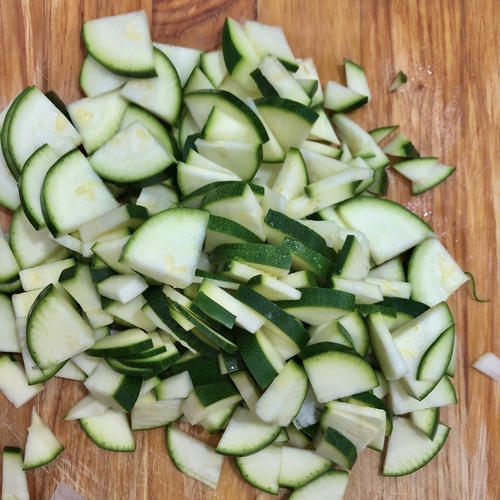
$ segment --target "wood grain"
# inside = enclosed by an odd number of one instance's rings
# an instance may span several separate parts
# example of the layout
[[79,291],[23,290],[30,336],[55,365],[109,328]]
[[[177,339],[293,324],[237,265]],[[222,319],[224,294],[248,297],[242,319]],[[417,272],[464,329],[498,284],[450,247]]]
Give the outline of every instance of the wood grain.
[[[495,329],[500,325],[498,247],[500,236],[500,172],[496,164],[500,155],[499,99],[500,3],[495,1],[423,0],[412,2],[401,0],[259,0],[107,0],[0,0],[0,105],[2,109],[25,85],[36,84],[44,90],[55,89],[66,102],[79,98],[78,73],[84,51],[79,37],[82,20],[144,8],[151,21],[154,40],[211,50],[218,47],[223,19],[228,15],[240,20],[255,18],[267,23],[282,25],[296,56],[312,56],[324,82],[329,78],[343,82],[341,67],[343,56],[362,64],[367,72],[373,96],[371,104],[353,116],[368,128],[396,123],[424,155],[437,155],[443,162],[457,165],[457,172],[437,189],[417,197],[411,197],[408,184],[391,173],[390,197],[406,205],[427,220],[462,267],[475,275],[479,294],[490,299],[488,303],[475,303],[464,287],[449,301],[455,316],[459,342],[457,374],[455,380],[460,404],[442,411],[442,420],[453,428],[443,451],[426,467],[411,476],[397,479],[380,477],[380,455],[371,451],[364,452],[353,470],[346,497],[350,499],[500,499],[500,386],[469,367],[472,362],[487,349],[500,354],[500,339]],[[137,451],[131,455],[105,452],[93,445],[75,422],[63,422],[62,415],[84,394],[80,384],[53,379],[33,402],[67,447],[58,460],[28,474],[32,499],[49,499],[62,479],[89,500],[114,499],[263,499],[274,498],[243,483],[229,460],[225,462],[222,482],[215,492],[179,474],[166,455],[163,429],[136,433]],[[16,410],[0,394],[0,445],[24,446],[31,404]],[[386,92],[393,76],[401,69],[410,77],[408,83],[394,94]],[[0,212],[2,227],[7,228],[11,214],[6,209]]]

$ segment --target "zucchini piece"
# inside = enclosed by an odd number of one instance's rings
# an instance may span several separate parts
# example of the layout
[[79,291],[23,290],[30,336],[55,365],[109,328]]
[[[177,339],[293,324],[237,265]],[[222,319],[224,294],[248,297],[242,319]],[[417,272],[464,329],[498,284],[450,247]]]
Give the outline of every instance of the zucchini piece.
[[307,106],[292,100],[280,97],[263,97],[255,101],[258,110],[266,124],[270,129],[281,147],[286,154],[291,146],[299,148],[309,135],[314,124],[318,118],[318,114]]
[[83,23],[82,30],[82,37],[86,48],[93,58],[114,74],[128,77],[143,78],[156,76],[153,55],[153,49],[147,16],[144,10],[90,20]]
[[327,498],[330,500],[343,500],[346,491],[349,478],[349,472],[341,470],[331,470],[324,473],[315,479],[303,486],[293,491],[289,498],[292,500],[307,500],[311,498]]
[[85,387],[102,403],[121,412],[129,412],[133,407],[139,396],[142,381],[141,378],[124,375],[117,372],[103,359],[92,372],[84,383]]
[[416,376],[417,380],[439,380],[444,376],[449,365],[454,351],[455,335],[455,329],[454,325],[444,331],[425,352],[419,364]]
[[259,243],[233,243],[221,245],[214,249],[209,258],[210,262],[219,263],[217,262],[236,260],[248,264],[272,275],[278,277],[282,277],[289,273],[291,262],[291,256],[289,250],[284,247]]
[[100,177],[108,181],[119,183],[124,183],[142,187],[163,181],[173,175],[172,165],[176,162],[174,157],[162,147],[147,128],[140,121],[135,121],[122,130],[118,131],[111,139],[98,149],[94,153],[89,159],[90,164]]
[[180,154],[179,149],[177,145],[176,140],[168,128],[157,118],[153,114],[134,104],[129,103],[123,116],[119,129],[122,130],[135,121],[141,122],[149,131],[157,141],[168,152],[175,158],[179,160]]
[[414,426],[422,431],[430,440],[434,440],[439,427],[439,423],[440,409],[437,407],[422,410],[418,410],[410,413],[410,421]]
[[397,157],[406,158],[420,158],[420,155],[413,144],[406,136],[401,133],[397,133],[382,149],[385,154]]
[[170,424],[178,420],[182,417],[181,405],[183,401],[182,399],[157,400],[153,391],[150,391],[139,398],[131,411],[131,428],[133,431],[142,430],[147,430],[165,426]]
[[370,100],[371,96],[365,72],[361,66],[346,58],[344,58],[344,67],[346,78],[348,88],[362,95],[366,96],[368,101]]
[[2,497],[6,499],[12,498],[22,500],[29,500],[30,498],[26,473],[23,469],[23,460],[22,451],[20,448],[8,446],[4,446],[2,456]]
[[312,450],[300,449],[285,445],[282,449],[279,480],[280,487],[301,488],[328,470],[332,465],[332,460],[319,456]]
[[274,56],[265,56],[260,62],[255,70],[251,74],[264,97],[270,97],[277,96],[301,103],[306,106],[310,106],[311,98],[301,85],[289,72],[285,66]]
[[389,164],[389,160],[383,151],[366,131],[356,123],[344,114],[340,113],[335,113],[332,118],[332,122],[340,139],[345,142],[353,157],[361,156],[372,169],[376,170],[384,167]]
[[192,72],[200,63],[200,57],[203,52],[200,50],[186,47],[154,42],[153,46],[163,52],[169,59],[174,66],[178,74],[181,86],[183,87]]
[[400,70],[396,75],[391,83],[389,87],[389,92],[393,92],[397,90],[403,85],[407,82],[407,78],[406,74],[402,71]]
[[292,316],[311,325],[319,325],[334,320],[355,309],[355,298],[353,294],[333,289],[315,287],[302,289],[301,299],[296,300],[280,301],[276,303],[285,311]]
[[104,414],[109,407],[102,403],[96,398],[91,394],[89,393],[68,410],[64,416],[64,420],[74,420],[79,419],[90,416],[98,416]]
[[13,305],[12,299],[7,295],[0,293],[0,316],[2,319],[2,324],[0,336],[0,352],[5,353],[17,353],[21,352],[21,348],[16,325],[16,317]]
[[244,362],[246,367],[261,389],[267,388],[278,375],[285,365],[285,361],[282,356],[262,331],[258,330],[255,334],[251,334],[244,331],[237,332],[236,339],[240,354]]
[[233,172],[241,179],[245,181],[251,181],[255,175],[262,161],[262,145],[259,141],[253,143],[249,142],[222,140],[212,140],[210,141],[198,138],[195,142],[195,146],[200,154],[212,161]]
[[204,196],[201,203],[201,208],[208,211],[211,214],[230,219],[240,224],[256,235],[260,240],[265,241],[265,234],[263,229],[262,214],[262,210],[258,198],[248,183],[244,182],[231,182],[222,184],[207,192]]
[[68,112],[75,127],[79,133],[82,139],[82,144],[89,156],[102,146],[115,135],[119,128],[127,107],[127,101],[121,96],[119,91],[115,90],[108,93],[93,97],[87,97],[73,102],[68,105]]
[[387,380],[397,380],[408,373],[409,369],[398,347],[387,326],[386,322],[381,312],[368,314],[366,320],[370,333],[370,343],[381,370]]
[[5,284],[12,283],[16,281],[19,277],[19,273],[21,272],[19,265],[9,243],[2,233],[0,228],[0,283]]
[[306,373],[292,358],[285,365],[264,392],[257,402],[256,407],[256,415],[265,422],[272,423],[285,427],[289,425],[299,412],[307,393],[309,384]]
[[195,387],[193,391],[182,404],[181,408],[188,421],[193,425],[200,422],[203,419],[225,408],[227,408],[242,400],[241,396],[234,385],[230,380],[221,380],[221,381]]
[[136,79],[129,79],[125,85],[121,90],[122,97],[148,111],[157,117],[169,124],[174,125],[178,119],[181,108],[182,100],[182,92],[179,77],[175,68],[171,61],[162,51],[153,46],[153,62],[156,75],[152,78]]
[[127,77],[117,75],[111,72],[98,62],[87,52],[83,60],[79,76],[79,83],[82,90],[87,97],[94,97],[120,88],[126,83]]
[[329,401],[326,404],[320,420],[320,427],[325,433],[327,428],[333,429],[349,440],[355,446],[358,453],[372,443],[377,443],[378,450],[382,451],[384,443],[386,427],[386,413],[383,409],[366,406],[358,405],[346,402],[336,401]]
[[334,429],[328,427],[317,441],[316,448],[315,448],[318,455],[331,460],[345,469],[348,470],[352,469],[357,459],[357,453],[356,448],[353,443],[339,432]]
[[[291,341],[296,348],[301,349],[307,344],[309,337],[306,329],[289,314],[280,307],[279,304],[286,303],[294,304],[297,300],[283,301],[275,303],[264,297],[257,292],[244,285],[240,285],[235,296],[238,300],[245,304],[266,320],[266,327],[273,331],[287,340]],[[302,289],[302,297],[306,291]]]
[[415,248],[408,264],[408,280],[412,287],[411,298],[431,306],[445,300],[467,281],[469,278],[461,269],[450,254],[439,240],[435,238],[428,238],[419,243]]
[[44,180],[47,173],[50,168],[59,158],[53,150],[48,144],[44,144],[33,153],[27,160],[23,168],[23,172],[19,180],[19,191],[23,208],[27,218],[36,230],[46,226],[46,223],[43,215],[41,203],[41,193]]
[[28,435],[25,447],[23,470],[33,469],[47,464],[54,460],[64,449],[63,445],[48,426],[42,419],[33,405],[31,416],[31,423],[28,429]]
[[304,188],[309,182],[306,166],[300,150],[296,148],[290,148],[287,153],[283,163],[271,189],[276,193],[285,197],[289,202],[300,195],[304,194]]
[[50,231],[56,237],[61,235],[68,234],[78,229],[85,223],[118,207],[118,203],[97,173],[93,169],[86,157],[78,150],[73,150],[68,153],[58,160],[48,171],[43,182],[41,204],[43,216]]
[[7,163],[11,160],[15,168],[20,174],[27,159],[43,144],[48,144],[59,158],[81,144],[81,137],[73,126],[65,116],[37,87],[33,86],[21,94],[18,102],[10,108],[2,130],[7,136],[9,156],[5,156]]
[[447,376],[444,376],[430,393],[422,399],[418,400],[408,395],[400,381],[389,381],[388,404],[395,415],[402,415],[416,411],[435,407],[439,407],[457,404],[457,397],[456,392],[452,383]]
[[[59,364],[78,354],[82,353],[93,345],[95,341],[95,336],[92,329],[77,312],[71,303],[53,284],[49,284],[40,293],[34,302],[28,317],[26,339],[30,353],[38,367],[43,370]],[[73,325],[69,331],[67,325]]]
[[184,101],[199,128],[203,128],[214,106],[247,128],[247,133],[248,141],[266,143],[269,138],[265,128],[260,119],[250,107],[240,99],[229,92],[215,89],[217,90],[201,90],[189,93],[184,96]]
[[279,477],[282,447],[278,445],[271,445],[251,455],[236,457],[236,464],[243,478],[249,483],[259,489],[266,492],[277,495],[279,490]]
[[255,85],[250,75],[259,63],[260,59],[257,53],[242,27],[237,21],[231,18],[227,17],[224,23],[222,34],[222,50],[225,64],[230,75],[241,85],[248,91],[255,91]]
[[12,356],[7,354],[2,354],[0,357],[0,390],[9,401],[17,408],[28,402],[44,389],[44,385],[40,383],[29,385],[26,372],[21,363]]
[[175,466],[182,472],[188,476],[199,481],[215,490],[218,484],[224,459],[223,456],[216,453],[213,447],[196,439],[192,436],[182,431],[173,425],[167,426],[167,446],[168,452]]
[[103,413],[102,415],[90,416],[80,419],[80,423],[85,432],[92,441],[99,447],[110,451],[125,452],[130,452],[135,451],[136,445],[134,437],[126,414],[122,411],[110,408]]
[[333,81],[328,81],[324,93],[324,101],[323,106],[327,109],[342,113],[349,113],[368,103],[368,96],[360,93],[350,88]]
[[354,350],[341,345],[329,342],[324,342],[307,346],[303,349],[301,354],[303,361],[304,367],[308,375],[309,381],[319,402],[326,402],[373,389],[379,385],[378,377],[372,367]]
[[388,440],[387,450],[382,470],[382,475],[387,476],[401,476],[409,474],[421,468],[433,459],[443,446],[449,434],[450,428],[443,424],[439,424],[435,437],[432,441],[417,428],[412,425],[409,419],[401,417],[395,417],[393,421],[393,431]]
[[[440,379],[426,380],[416,380],[418,368],[425,353],[444,331],[450,328],[454,329],[454,320],[448,305],[444,302],[440,302],[417,317],[406,323],[392,333],[395,342],[409,370],[400,380],[403,385],[410,395],[418,399],[423,399],[436,386]],[[439,363],[439,367],[444,367],[444,373],[452,353],[452,345],[447,344],[449,349],[446,353],[440,352],[445,359]],[[436,374],[442,371],[437,369]]]
[[145,350],[153,347],[153,342],[150,336],[138,328],[133,329],[124,330],[96,341],[93,346],[85,351],[88,355],[100,357],[119,357],[133,355]]
[[184,288],[192,282],[201,251],[206,232],[209,214],[201,210],[185,208],[174,208],[159,213],[148,219],[132,236],[125,246],[120,261],[138,272],[158,281],[180,288]]
[[274,26],[266,25],[257,21],[251,20],[247,20],[243,25],[243,30],[260,58],[270,55],[275,56],[288,70],[293,72],[298,69],[298,64],[288,43],[282,28],[279,26]]
[[379,265],[401,254],[434,234],[430,226],[416,215],[404,207],[394,202],[385,199],[363,196],[359,196],[340,204],[337,208],[337,213],[349,228],[364,233],[369,241],[371,255],[376,264]]
[[247,456],[259,451],[274,442],[282,430],[281,426],[274,423],[268,423],[264,422],[256,415],[249,410],[239,406],[234,412],[216,448],[216,452],[224,455],[241,456]]

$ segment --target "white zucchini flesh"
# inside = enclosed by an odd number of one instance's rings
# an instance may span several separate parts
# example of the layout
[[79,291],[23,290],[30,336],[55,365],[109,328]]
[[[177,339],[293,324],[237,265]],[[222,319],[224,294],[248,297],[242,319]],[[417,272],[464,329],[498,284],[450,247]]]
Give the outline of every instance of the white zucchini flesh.
[[444,376],[432,391],[422,400],[418,400],[408,395],[400,381],[389,381],[388,396],[388,402],[391,409],[395,415],[403,415],[411,412],[435,407],[439,407],[457,404],[457,396],[453,385],[447,376]]
[[272,55],[276,57],[284,63],[296,67],[297,63],[282,28],[278,26],[273,26],[265,25],[259,22],[251,20],[247,20],[243,25],[243,30],[261,59],[267,55]]
[[147,393],[139,398],[131,411],[131,427],[133,431],[151,429],[168,425],[176,421],[182,417],[182,412],[181,407],[183,400],[179,398],[175,399],[161,400],[157,400],[153,391]]
[[209,217],[208,212],[195,209],[175,208],[157,214],[146,221],[134,234],[125,246],[120,260],[131,268],[152,278],[175,287],[184,288],[192,282],[202,249]]
[[0,232],[0,283],[7,283],[11,281],[17,277],[20,271],[19,265],[11,248],[7,240]]
[[48,229],[44,228],[37,231],[32,225],[27,218],[22,207],[19,207],[14,214],[11,222],[9,243],[16,259],[21,269],[30,268],[38,265],[55,255],[62,247],[50,238]]
[[153,56],[153,49],[147,16],[144,10],[91,20],[83,23],[82,32],[83,40],[88,51],[97,61],[110,71],[121,76],[144,77],[150,77],[155,75]]
[[368,316],[368,323],[370,334],[370,342],[373,350],[380,365],[381,370],[387,380],[397,380],[408,373],[408,367],[391,334],[387,326],[381,313],[373,313]]
[[23,470],[23,461],[22,450],[19,448],[6,446],[3,448],[2,463],[2,499],[9,500],[30,500],[26,471]]
[[0,149],[0,204],[12,211],[15,211],[21,203],[17,183],[6,163],[3,154]]
[[409,419],[401,417],[394,417],[393,422],[393,429],[391,434],[388,439],[388,445],[382,471],[383,476],[401,476],[409,474],[419,469],[428,463],[437,454],[444,444],[449,434],[450,428],[443,424],[439,424],[435,437],[431,440],[412,424]]
[[410,260],[408,267],[408,280],[412,286],[412,298],[431,306],[448,299],[450,295],[467,282],[469,278],[461,269],[450,254],[439,240],[435,238],[428,238],[420,243],[415,249]]
[[101,448],[112,451],[126,452],[130,452],[134,451],[136,446],[134,437],[126,413],[122,411],[110,408],[100,415],[84,417],[80,419],[82,427],[91,440]]
[[181,87],[178,74],[170,60],[160,49],[153,48],[153,57],[155,69],[157,76],[152,78],[136,79],[130,79],[121,90],[121,94],[125,99],[138,105],[170,124],[174,124],[180,112],[182,100]]
[[492,352],[488,352],[479,357],[472,365],[475,369],[483,373],[496,381],[500,381],[500,358],[493,353]]
[[295,448],[290,446],[283,446],[281,455],[281,459],[279,481],[280,486],[295,488],[299,488],[307,484],[328,470],[332,465],[332,461],[318,455],[313,450]]
[[[319,401],[325,402],[373,389],[379,385],[379,381],[372,367],[363,359],[359,356],[344,352],[335,350],[328,350],[324,347],[326,343],[321,343],[306,347],[305,349],[323,351],[304,359],[304,367],[308,375],[309,380]],[[335,382],[342,380],[342,383]]]
[[331,401],[326,404],[327,408],[321,418],[320,425],[324,427],[331,427],[348,439],[355,446],[358,453],[365,448],[380,435],[384,436],[386,427],[386,412],[381,409],[341,402],[339,401]]
[[357,197],[337,207],[337,211],[344,223],[350,228],[364,233],[369,241],[371,255],[376,264],[379,265],[397,256],[416,245],[428,237],[433,235],[432,229],[421,219],[403,206],[389,200],[372,197]]
[[254,486],[266,492],[273,494],[278,494],[279,488],[279,478],[282,447],[277,445],[271,445],[251,455],[236,458],[236,464],[244,479]]
[[13,111],[8,130],[9,143],[11,156],[19,173],[23,168],[24,164],[31,154],[44,144],[48,144],[59,157],[74,149],[81,143],[81,137],[73,126],[59,109],[36,87],[32,87],[26,93]]
[[41,192],[46,174],[50,168],[59,158],[48,144],[44,144],[32,154],[25,163],[22,174],[19,180],[19,190],[24,210],[29,220],[36,230],[46,225],[43,214],[41,203]]
[[264,448],[273,442],[282,430],[281,426],[276,424],[263,422],[257,415],[242,407],[238,407],[234,412],[216,448],[216,452],[222,454],[227,455],[244,456],[252,454]]
[[28,435],[25,447],[23,469],[26,470],[42,466],[52,461],[63,451],[64,447],[57,437],[54,434],[50,428],[42,419],[33,405],[31,417],[31,423],[28,429]]
[[4,354],[0,356],[0,390],[9,401],[17,408],[28,402],[44,389],[44,384],[40,383],[29,385],[25,371],[21,363],[8,355]]
[[[164,173],[175,161],[172,155],[164,149],[147,128],[140,121],[135,121],[115,134],[112,138],[96,151],[88,160],[93,168],[101,178],[114,182],[123,183],[132,183],[146,180],[162,174],[166,177],[168,173]],[[157,182],[147,181],[150,185]]]
[[85,397],[80,400],[73,406],[72,406],[64,416],[64,420],[75,420],[87,417],[94,416],[99,416],[105,413],[109,407],[99,401],[96,397],[91,394],[87,394]]
[[191,477],[200,481],[211,488],[216,489],[219,481],[224,458],[222,455],[217,454],[212,446],[202,442],[179,429],[173,425],[169,425],[167,429],[167,447],[171,458],[177,468],[182,472]]
[[16,323],[16,319],[12,300],[9,296],[0,293],[0,316],[2,319],[2,324],[0,328],[0,352],[7,353],[19,353],[21,349],[17,332]]
[[73,150],[60,159],[50,168],[45,177],[42,190],[42,210],[46,222],[51,232],[55,236],[71,233],[87,222],[117,207],[118,203],[97,173],[93,169],[86,157],[78,150]]
[[119,91],[112,91],[108,93],[93,97],[87,97],[73,102],[68,105],[68,112],[76,129],[79,133],[82,139],[82,144],[88,154],[91,154],[105,143],[118,131],[122,119],[128,104],[126,100],[122,98]]
[[290,500],[307,500],[311,499],[318,500],[343,500],[346,491],[349,478],[349,472],[341,470],[331,470],[333,471],[328,471],[304,486],[294,491],[290,497]]
[[[38,296],[28,317],[27,330],[27,342],[31,355],[39,368],[44,369],[49,368],[69,359],[75,355],[80,354],[93,345],[95,338],[93,330],[82,318],[66,298],[52,283],[46,287]],[[73,325],[69,331],[68,324]]]
[[347,84],[348,88],[362,95],[367,96],[369,102],[371,96],[371,92],[370,92],[365,72],[362,67],[350,60],[345,58],[344,61],[344,66],[346,77]]
[[266,389],[257,402],[256,407],[256,413],[263,421],[276,424],[285,427],[289,425],[298,413],[306,396],[309,384],[306,373],[295,361],[289,360],[277,376]]
[[45,288],[47,285],[57,283],[61,272],[70,267],[75,266],[75,261],[72,257],[68,259],[52,262],[51,262],[20,271],[19,275],[23,288],[26,292]]
[[181,87],[185,87],[184,86],[195,67],[199,66],[200,60],[201,50],[181,46],[171,45],[163,43],[153,42],[153,46],[162,51],[169,59],[174,66],[178,74]]
[[127,78],[113,73],[108,70],[98,62],[88,53],[87,53],[82,63],[80,71],[79,80],[80,86],[87,97],[94,97],[117,89],[123,86],[126,82]]

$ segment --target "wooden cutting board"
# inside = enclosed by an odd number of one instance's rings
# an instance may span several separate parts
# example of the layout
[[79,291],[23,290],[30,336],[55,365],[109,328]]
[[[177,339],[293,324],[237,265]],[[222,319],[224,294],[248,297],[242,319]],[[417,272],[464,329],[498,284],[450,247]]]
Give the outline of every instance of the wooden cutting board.
[[[479,294],[490,299],[488,303],[476,303],[464,287],[449,301],[455,316],[458,335],[458,368],[455,380],[460,404],[442,411],[441,419],[453,429],[441,454],[427,466],[411,476],[396,479],[380,477],[380,455],[370,450],[363,452],[353,470],[346,499],[458,499],[491,500],[500,498],[500,385],[470,368],[471,363],[488,349],[500,354],[498,299],[500,278],[497,242],[500,237],[500,120],[500,72],[498,63],[500,2],[493,0],[421,0],[417,2],[377,0],[0,0],[0,105],[2,109],[25,85],[37,84],[43,91],[53,89],[67,102],[79,98],[78,74],[83,52],[79,29],[83,20],[144,8],[150,17],[154,40],[210,50],[218,48],[223,20],[228,15],[240,20],[254,19],[283,26],[292,49],[298,57],[312,56],[322,78],[343,81],[341,63],[345,56],[363,65],[372,89],[373,101],[354,117],[367,128],[398,123],[402,132],[412,139],[421,154],[438,156],[442,162],[457,165],[456,173],[436,190],[412,198],[407,184],[390,172],[390,195],[427,220],[462,267],[475,275]],[[65,451],[51,465],[27,473],[32,499],[49,499],[60,481],[65,481],[88,500],[187,499],[273,499],[239,480],[234,464],[226,459],[219,488],[214,491],[179,474],[166,454],[163,429],[136,433],[137,451],[131,455],[103,451],[90,442],[76,422],[64,422],[62,416],[84,393],[80,384],[53,379],[33,403],[65,445]],[[0,394],[0,445],[25,446],[31,403],[17,410]],[[387,88],[399,69],[408,75],[408,84],[393,94]],[[11,214],[6,209],[0,212],[2,227],[7,230]]]

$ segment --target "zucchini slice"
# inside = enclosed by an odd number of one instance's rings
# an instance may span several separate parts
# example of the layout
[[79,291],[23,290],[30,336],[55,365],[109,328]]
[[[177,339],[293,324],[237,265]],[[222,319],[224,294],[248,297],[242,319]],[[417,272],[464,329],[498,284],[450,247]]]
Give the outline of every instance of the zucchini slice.
[[82,24],[82,36],[85,46],[92,57],[110,71],[118,75],[135,78],[156,76],[153,58],[153,49],[147,16],[144,10],[90,20]]

